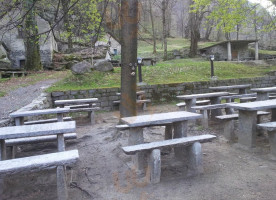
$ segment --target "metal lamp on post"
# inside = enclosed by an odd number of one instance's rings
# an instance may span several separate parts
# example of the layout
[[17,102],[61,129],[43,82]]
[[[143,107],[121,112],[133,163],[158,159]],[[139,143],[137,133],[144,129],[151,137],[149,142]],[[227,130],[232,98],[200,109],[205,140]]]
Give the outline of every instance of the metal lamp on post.
[[142,64],[142,59],[143,58],[139,57],[137,58],[138,68],[139,83],[142,83],[142,66],[141,68]]
[[214,76],[214,64],[215,56],[214,55],[210,55],[211,69],[211,78],[215,77]]

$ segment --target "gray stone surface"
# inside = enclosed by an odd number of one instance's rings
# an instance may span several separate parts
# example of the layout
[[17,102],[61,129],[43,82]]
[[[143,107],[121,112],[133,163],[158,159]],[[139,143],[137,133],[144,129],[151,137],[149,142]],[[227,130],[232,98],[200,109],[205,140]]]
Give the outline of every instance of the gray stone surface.
[[254,111],[259,110],[265,110],[269,109],[276,108],[276,101],[274,98],[273,100],[259,101],[246,103],[234,104],[229,104],[229,107],[240,110]]
[[252,88],[251,91],[259,93],[275,92],[276,92],[276,87],[267,87],[265,88]]
[[131,117],[122,118],[121,120],[124,124],[125,123],[131,127],[137,127],[152,126],[164,124],[189,120],[198,119],[202,117],[203,116],[199,114],[182,111],[177,112],[161,113],[149,115],[143,115]]
[[201,98],[207,98],[218,97],[225,96],[229,94],[229,92],[216,92],[214,93],[205,93],[201,94],[185,95],[181,95],[176,97],[179,99],[184,99],[182,100],[188,99],[192,99],[196,98],[194,99]]
[[106,72],[115,70],[114,69],[112,64],[110,64],[112,63],[105,60],[101,60],[103,61],[99,61],[94,64],[93,69],[99,71]]
[[78,150],[70,150],[72,151],[67,151],[55,153],[45,154],[36,156],[20,158],[2,161],[0,163],[0,176],[3,176],[11,174],[22,173],[38,171],[52,168],[53,167],[61,165],[70,165],[74,163],[76,163],[79,158]]
[[75,132],[76,128],[76,123],[75,121],[72,121],[68,122],[59,122],[47,124],[31,125],[16,126],[10,127],[6,127],[0,128],[0,139],[13,139],[25,137],[43,136],[46,135],[54,135],[64,133],[71,133]]
[[169,140],[159,141],[158,142],[144,143],[136,145],[131,146],[123,147],[122,148],[125,153],[129,155],[132,155],[138,152],[146,151],[156,149],[161,149],[167,147],[187,146],[196,142],[205,143],[203,142],[208,142],[216,138],[216,136],[212,135],[201,135],[199,136],[192,136],[181,138]]
[[98,98],[87,98],[85,99],[77,99],[61,100],[57,100],[55,101],[55,105],[60,105],[73,104],[77,104],[90,103],[94,103],[98,101]]
[[64,166],[59,166],[58,165],[56,174],[57,178],[57,194],[58,200],[68,200],[68,195],[66,179],[66,167]]
[[83,61],[81,62],[80,62],[76,64],[74,64],[71,68],[72,73],[75,74],[79,75],[87,73],[90,73],[93,66],[88,62],[87,61]]
[[193,176],[198,175],[202,173],[203,173],[203,166],[202,155],[202,151],[201,144],[198,142],[196,142],[187,148],[188,152],[188,170],[187,175],[189,176]]
[[150,154],[149,159],[148,166],[149,164],[150,174],[150,182],[154,184],[158,183],[160,182],[161,172],[161,153],[159,149],[154,149]]
[[10,114],[11,119],[12,118],[21,117],[34,116],[39,115],[54,114],[63,113],[67,113],[71,110],[68,108],[56,108],[54,109],[48,109],[38,110],[22,111],[23,112],[18,111]]

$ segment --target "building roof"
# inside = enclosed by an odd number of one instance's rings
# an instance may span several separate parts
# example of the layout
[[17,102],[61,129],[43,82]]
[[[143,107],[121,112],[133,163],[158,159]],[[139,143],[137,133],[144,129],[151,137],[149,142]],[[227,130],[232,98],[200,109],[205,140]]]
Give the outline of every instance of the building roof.
[[[259,41],[257,40],[230,40],[231,43],[234,44],[247,44]],[[218,43],[217,43],[207,47],[201,48],[199,49],[202,50],[206,50],[215,46],[227,44],[229,41],[223,41]]]

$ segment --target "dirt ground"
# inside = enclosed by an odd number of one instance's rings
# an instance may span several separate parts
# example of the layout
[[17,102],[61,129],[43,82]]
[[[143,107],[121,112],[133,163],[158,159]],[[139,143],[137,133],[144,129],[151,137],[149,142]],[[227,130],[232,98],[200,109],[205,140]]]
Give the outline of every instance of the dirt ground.
[[[202,145],[204,173],[196,177],[185,177],[186,169],[181,162],[176,162],[173,157],[173,153],[164,153],[161,160],[162,166],[161,182],[153,185],[147,183],[144,178],[140,178],[132,169],[130,163],[131,157],[124,154],[120,147],[127,145],[128,131],[117,132],[115,126],[118,122],[118,112],[97,113],[97,122],[96,126],[90,126],[85,117],[77,120],[77,129],[78,139],[67,143],[67,149],[79,149],[80,161],[74,167],[67,170],[69,189],[69,199],[76,200],[154,200],[239,200],[276,200],[276,162],[269,159],[269,146],[266,134],[257,137],[257,148],[247,151],[225,141],[222,135],[223,131],[219,123],[212,123],[208,130],[203,130],[201,126],[190,124],[188,135],[216,134],[217,140]],[[49,171],[5,177],[4,192],[0,200],[51,200],[56,199],[56,184],[55,169]],[[47,153],[56,151],[56,145],[52,143],[33,145],[21,147],[18,157]],[[153,127],[144,129],[144,136],[147,141],[163,140],[164,136],[164,127]],[[150,107],[147,114],[161,112],[176,111],[176,105],[160,105]]]

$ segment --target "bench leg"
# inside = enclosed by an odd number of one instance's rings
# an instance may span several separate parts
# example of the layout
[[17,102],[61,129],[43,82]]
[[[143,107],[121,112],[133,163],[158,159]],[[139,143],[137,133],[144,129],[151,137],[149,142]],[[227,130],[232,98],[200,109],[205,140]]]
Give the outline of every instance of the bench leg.
[[270,150],[272,155],[275,160],[276,158],[276,131],[268,131],[269,140],[270,146]]
[[224,136],[227,140],[232,141],[234,141],[235,134],[234,133],[234,120],[226,120],[224,123]]
[[19,117],[15,118],[15,125],[17,126],[24,125],[24,117]]
[[0,199],[5,199],[3,198],[4,190],[4,178],[0,178]]
[[[144,143],[143,133],[143,129],[141,128],[130,128],[129,131],[128,145],[131,146],[131,145],[135,145]],[[142,173],[144,172],[145,168],[145,153],[141,152],[139,152],[132,156],[132,161],[136,169]]]
[[161,170],[161,154],[159,149],[154,149],[150,154],[149,159],[148,166],[150,170],[150,182],[154,184],[160,182]]
[[196,99],[187,99],[189,100],[185,100],[186,106],[187,111],[190,112],[194,112],[195,114],[196,111],[197,110],[190,108],[196,105]]
[[[178,138],[187,137],[188,123],[188,121],[183,121],[181,122],[177,122],[173,123],[174,129],[174,138]],[[184,147],[175,147],[174,149],[175,157],[180,160],[184,160],[183,159],[186,155],[186,148]]]
[[188,152],[188,169],[187,176],[192,176],[197,175],[203,173],[202,155],[202,151],[201,144],[199,142],[195,142],[194,144],[188,147],[187,146]]
[[[234,109],[232,108],[225,108],[226,115],[227,114],[234,114]],[[232,99],[227,99],[226,102],[227,103],[231,103],[232,100],[233,100],[233,103],[235,99],[234,99],[230,100]]]
[[95,124],[95,113],[96,112],[92,111],[87,114],[90,116],[88,116],[90,120],[92,126],[93,125]]
[[68,196],[66,180],[66,171],[64,166],[58,166],[57,169],[57,174],[56,172],[57,178],[57,192],[58,200],[68,200]]
[[147,111],[147,107],[146,103],[143,103],[143,111]]
[[0,161],[3,160],[7,159],[6,158],[6,147],[5,140],[0,140]]
[[173,129],[172,125],[166,125],[165,128],[165,140],[167,140],[172,139],[173,135]]
[[203,116],[202,120],[201,118],[201,123],[204,129],[208,129],[208,114],[207,110],[200,110],[200,112]]
[[271,109],[271,119],[272,123],[274,121],[276,121],[276,109]]

